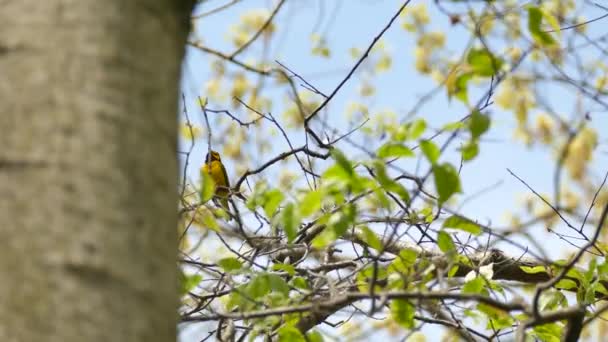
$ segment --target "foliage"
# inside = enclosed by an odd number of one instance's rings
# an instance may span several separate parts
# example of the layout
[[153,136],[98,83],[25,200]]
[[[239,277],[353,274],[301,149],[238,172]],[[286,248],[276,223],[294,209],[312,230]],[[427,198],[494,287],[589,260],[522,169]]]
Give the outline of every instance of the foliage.
[[[395,7],[375,30],[355,39],[357,46],[344,49],[346,38],[315,28],[309,38],[289,47],[307,46],[303,51],[282,55],[273,49],[295,29],[287,13],[298,6],[296,1],[280,0],[267,10],[228,5],[216,14],[203,3],[193,19],[198,28],[188,45],[209,58],[205,86],[183,104],[184,180],[181,188],[180,223],[183,277],[181,319],[184,324],[215,323],[217,337],[227,332],[225,321],[232,322],[237,337],[271,337],[286,341],[319,341],[338,333],[349,339],[364,339],[378,327],[395,336],[434,340],[439,332],[428,327],[439,325],[447,338],[492,340],[507,335],[520,339],[559,340],[567,332],[578,338],[593,324],[605,331],[604,315],[608,276],[605,223],[608,201],[600,146],[606,146],[605,114],[608,110],[606,40],[595,38],[594,28],[604,25],[602,17],[587,22],[579,15],[608,9],[559,0],[536,3],[509,1],[469,1],[405,2]],[[212,204],[213,181],[189,177],[210,145],[222,153],[233,183],[230,224]],[[215,49],[203,23],[216,15],[230,23],[226,31],[230,47]],[[324,67],[333,83],[314,77],[305,66],[294,67],[301,59]],[[501,178],[509,183],[509,191],[492,196],[499,186],[488,186],[496,176],[496,164],[503,166]],[[491,144],[497,136],[512,136],[502,151]],[[508,172],[517,158],[526,158],[529,167]],[[411,42],[404,57],[390,45]],[[515,191],[526,197],[516,204],[510,197]],[[508,223],[500,224],[497,215],[507,213]],[[474,210],[465,210],[469,201],[477,201]],[[339,76],[329,72],[338,64]],[[323,322],[337,323],[325,330]],[[508,147],[520,154],[508,155]]]

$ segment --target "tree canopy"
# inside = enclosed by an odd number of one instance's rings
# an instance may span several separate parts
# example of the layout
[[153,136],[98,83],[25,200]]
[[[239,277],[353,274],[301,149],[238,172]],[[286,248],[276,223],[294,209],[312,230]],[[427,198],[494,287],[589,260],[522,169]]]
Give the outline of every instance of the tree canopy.
[[[608,178],[608,34],[605,30],[608,8],[592,1],[373,1],[200,1],[192,16],[194,27],[184,68],[180,148],[181,166],[179,226],[182,291],[180,314],[183,336],[225,340],[243,340],[267,337],[283,341],[360,340],[379,335],[408,340],[514,340],[569,341],[605,335],[608,287],[607,239]],[[214,203],[214,178],[198,173],[209,150],[218,151],[228,171],[232,193],[228,212]]]

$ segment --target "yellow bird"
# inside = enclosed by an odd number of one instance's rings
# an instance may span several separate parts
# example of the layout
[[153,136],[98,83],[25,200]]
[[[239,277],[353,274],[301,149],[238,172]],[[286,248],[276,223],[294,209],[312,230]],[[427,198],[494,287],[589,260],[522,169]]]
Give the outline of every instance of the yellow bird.
[[209,174],[214,181],[216,186],[215,191],[214,202],[220,206],[229,213],[229,207],[228,198],[230,194],[230,188],[229,181],[226,170],[221,160],[219,152],[211,151],[206,155],[206,161],[201,170],[203,172]]

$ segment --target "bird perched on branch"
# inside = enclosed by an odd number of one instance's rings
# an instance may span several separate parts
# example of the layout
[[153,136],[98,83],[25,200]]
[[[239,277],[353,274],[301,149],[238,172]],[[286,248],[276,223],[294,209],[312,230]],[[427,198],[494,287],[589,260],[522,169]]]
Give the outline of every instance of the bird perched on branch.
[[[201,169],[201,171],[210,175],[215,184],[215,194],[213,200],[217,205],[223,208],[226,212],[230,213],[228,199],[230,195],[230,185],[226,170],[221,160],[220,154],[217,152],[212,150],[207,154],[205,163]],[[232,218],[230,216],[228,220]]]

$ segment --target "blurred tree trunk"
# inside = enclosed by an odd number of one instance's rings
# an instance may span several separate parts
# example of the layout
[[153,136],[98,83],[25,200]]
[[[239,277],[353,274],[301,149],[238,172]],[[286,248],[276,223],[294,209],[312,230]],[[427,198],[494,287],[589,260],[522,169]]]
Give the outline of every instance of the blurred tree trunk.
[[0,276],[0,341],[175,341],[177,313],[176,237],[177,175],[176,145],[177,101],[180,67],[189,26],[190,0],[133,1],[116,0],[0,1]]

